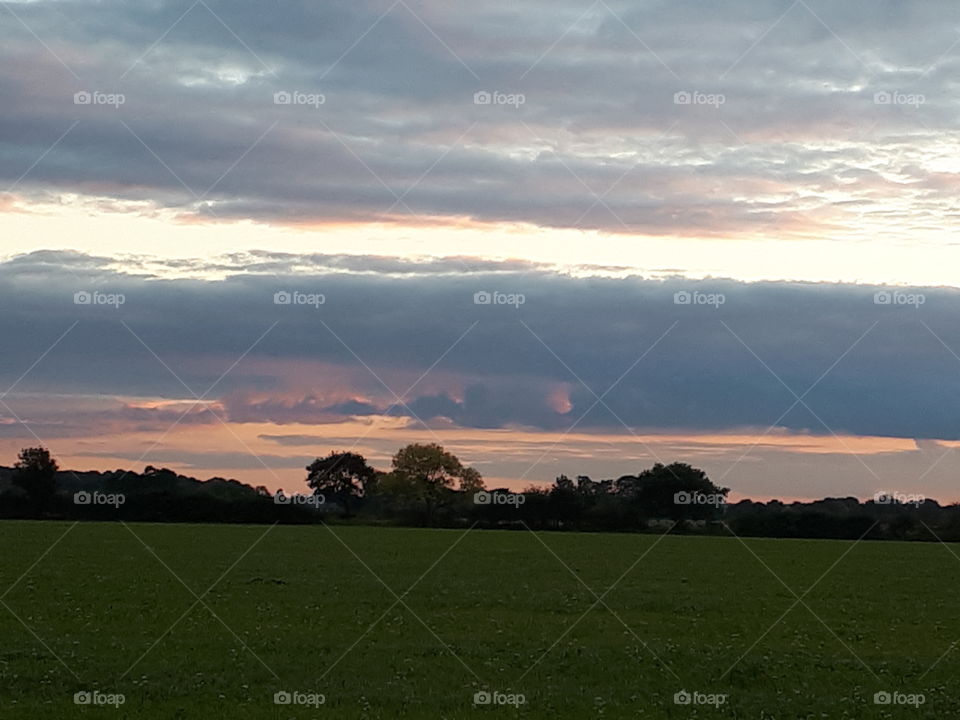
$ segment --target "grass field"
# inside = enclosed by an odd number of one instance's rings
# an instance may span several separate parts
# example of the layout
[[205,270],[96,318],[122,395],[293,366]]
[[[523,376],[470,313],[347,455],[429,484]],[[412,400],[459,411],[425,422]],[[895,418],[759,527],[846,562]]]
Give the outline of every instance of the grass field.
[[[498,715],[537,718],[960,718],[957,675],[960,647],[943,656],[960,637],[960,560],[941,544],[757,540],[670,536],[433,530],[343,527],[136,525],[0,522],[0,639],[0,718],[132,717],[145,718],[462,718]],[[923,705],[875,705],[874,694],[882,691],[924,695]],[[496,701],[524,704],[474,704],[475,692],[497,692]],[[683,690],[700,693],[690,704],[676,704],[674,695]],[[74,693],[101,692],[90,705],[75,704]],[[123,705],[93,706],[117,694],[124,696]],[[275,704],[276,692],[290,692],[292,704]]]

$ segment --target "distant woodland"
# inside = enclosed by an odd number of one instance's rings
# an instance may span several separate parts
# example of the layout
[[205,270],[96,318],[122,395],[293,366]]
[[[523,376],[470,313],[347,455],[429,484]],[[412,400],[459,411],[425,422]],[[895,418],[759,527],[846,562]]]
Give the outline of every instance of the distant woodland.
[[796,538],[876,539],[926,541],[960,541],[960,505],[943,506],[931,499],[885,493],[865,502],[853,497],[828,498],[812,502],[726,502],[729,489],[716,486],[703,471],[684,463],[657,464],[636,474],[601,480],[561,475],[548,487],[531,487],[518,494],[502,488],[487,489],[479,472],[436,444],[412,444],[398,450],[388,470],[373,469],[359,453],[333,452],[305,468],[306,493],[275,492],[219,477],[201,480],[149,465],[141,472],[119,470],[103,472],[63,470],[46,448],[24,448],[13,467],[0,467],[0,518],[225,523],[346,523],[479,528],[703,534]]

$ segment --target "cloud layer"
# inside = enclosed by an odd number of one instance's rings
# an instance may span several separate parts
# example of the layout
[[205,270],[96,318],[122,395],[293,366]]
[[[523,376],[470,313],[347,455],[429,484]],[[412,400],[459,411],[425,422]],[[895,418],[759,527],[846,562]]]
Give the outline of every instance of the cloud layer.
[[[0,384],[13,387],[5,401],[55,434],[79,430],[99,414],[103,421],[161,426],[202,399],[184,422],[215,422],[210,411],[231,422],[323,424],[356,418],[393,416],[436,427],[566,429],[626,432],[667,428],[712,432],[773,426],[798,432],[958,440],[954,408],[960,384],[960,333],[954,320],[960,307],[960,293],[951,289],[887,289],[854,285],[574,277],[526,264],[490,263],[471,273],[455,260],[414,267],[402,260],[259,254],[266,272],[231,274],[219,281],[160,277],[129,264],[127,273],[109,268],[112,261],[78,254],[44,252],[0,263],[0,332],[7,340]],[[76,304],[76,292],[89,293],[90,304]],[[489,293],[490,304],[476,304],[476,293]],[[210,264],[221,269],[232,262],[227,258]]]
[[[379,0],[338,4],[283,2],[276,7],[234,2],[52,2],[9,3],[0,23],[4,54],[0,85],[6,108],[0,119],[0,181],[30,200],[98,197],[105,206],[143,211],[168,208],[198,219],[250,219],[275,223],[397,220],[431,223],[469,219],[647,235],[908,237],[950,225],[956,184],[956,29],[960,8],[949,3],[871,2],[619,2],[530,4]],[[474,104],[477,92],[492,93],[490,104]],[[77,93],[91,93],[91,104],[74,104]],[[275,104],[275,93],[290,93],[291,104]],[[677,93],[690,93],[691,104],[676,104]],[[123,94],[123,105],[110,104],[109,94]]]

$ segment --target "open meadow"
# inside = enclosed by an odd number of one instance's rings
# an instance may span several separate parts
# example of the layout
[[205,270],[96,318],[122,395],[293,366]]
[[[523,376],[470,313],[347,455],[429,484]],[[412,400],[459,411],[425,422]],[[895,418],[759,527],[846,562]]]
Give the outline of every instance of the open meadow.
[[[958,549],[935,543],[808,541],[640,535],[438,530],[332,526],[242,526],[32,522],[1,523],[0,704],[3,718],[133,717],[144,718],[468,718],[493,715],[534,718],[944,718],[960,716],[956,684],[960,611]],[[875,693],[889,693],[890,704],[876,704]]]

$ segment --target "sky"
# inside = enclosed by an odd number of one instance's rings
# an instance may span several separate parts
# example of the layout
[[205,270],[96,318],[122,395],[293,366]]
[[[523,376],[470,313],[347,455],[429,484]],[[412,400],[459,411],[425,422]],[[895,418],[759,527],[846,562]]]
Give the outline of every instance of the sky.
[[385,469],[394,450],[407,442],[439,442],[482,471],[489,486],[543,485],[561,473],[606,479],[677,459],[702,467],[736,498],[808,498],[899,491],[957,501],[957,392],[960,388],[960,246],[953,238],[960,157],[957,128],[960,9],[955,3],[880,0],[828,3],[821,0],[467,2],[422,0],[314,2],[28,0],[0,5],[0,330],[6,339],[0,371],[0,456],[9,464],[20,446],[43,442],[71,469],[111,469],[162,465],[197,477],[224,476],[274,488],[303,489],[304,465],[332,450],[354,449]]

